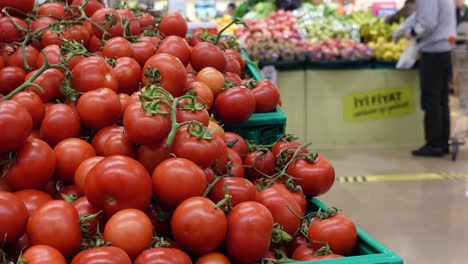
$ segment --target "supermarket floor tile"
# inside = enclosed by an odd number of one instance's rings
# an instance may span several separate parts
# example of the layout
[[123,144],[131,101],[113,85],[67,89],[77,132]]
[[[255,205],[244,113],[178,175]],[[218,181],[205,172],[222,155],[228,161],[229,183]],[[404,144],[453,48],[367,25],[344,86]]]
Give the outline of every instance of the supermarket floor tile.
[[[468,219],[468,178],[455,179],[371,182],[365,183],[337,183],[330,192],[319,199],[331,206],[335,206],[341,209],[354,220],[365,231],[397,253],[407,264],[420,263],[436,264],[443,263],[450,264],[467,263],[468,255],[466,248],[468,244],[468,228],[466,228],[466,219]],[[468,149],[462,150],[458,161],[452,162],[449,157],[441,159],[429,158],[414,158],[409,155],[409,149],[371,150],[356,150],[335,150],[322,152],[332,161],[339,176],[406,174],[412,174],[440,172],[449,172],[468,173]]]

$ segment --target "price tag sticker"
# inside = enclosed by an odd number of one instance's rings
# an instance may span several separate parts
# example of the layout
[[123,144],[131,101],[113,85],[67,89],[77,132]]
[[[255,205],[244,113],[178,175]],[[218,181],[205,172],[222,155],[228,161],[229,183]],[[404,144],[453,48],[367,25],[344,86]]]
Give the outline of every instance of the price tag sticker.
[[269,80],[275,84],[277,84],[277,80],[278,72],[276,68],[275,67],[270,65],[271,66],[264,66],[260,71],[263,78]]

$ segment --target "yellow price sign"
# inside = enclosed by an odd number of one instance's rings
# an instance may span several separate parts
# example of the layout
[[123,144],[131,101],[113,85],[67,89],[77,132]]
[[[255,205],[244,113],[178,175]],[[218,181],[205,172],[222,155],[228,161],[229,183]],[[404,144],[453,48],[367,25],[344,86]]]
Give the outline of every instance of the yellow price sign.
[[414,89],[410,87],[403,87],[401,88],[389,88],[377,89],[364,92],[356,92],[346,95],[344,99],[344,119],[347,121],[357,122],[362,121],[396,117],[409,114],[415,112],[415,100]]

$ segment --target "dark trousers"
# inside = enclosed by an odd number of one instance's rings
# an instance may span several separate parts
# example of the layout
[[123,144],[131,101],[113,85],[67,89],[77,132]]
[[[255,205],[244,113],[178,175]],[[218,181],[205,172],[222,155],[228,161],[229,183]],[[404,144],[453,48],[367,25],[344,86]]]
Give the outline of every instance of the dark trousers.
[[452,77],[451,52],[441,52],[439,53],[422,53],[420,63],[421,104],[424,114],[424,123],[426,144],[438,147],[447,145],[450,135],[450,126],[449,97],[449,82]]

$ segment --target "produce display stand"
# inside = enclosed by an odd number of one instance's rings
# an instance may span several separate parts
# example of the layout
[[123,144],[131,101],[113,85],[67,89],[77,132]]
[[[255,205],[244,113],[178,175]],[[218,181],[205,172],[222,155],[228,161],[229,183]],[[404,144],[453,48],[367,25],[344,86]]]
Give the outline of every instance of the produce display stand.
[[[389,264],[403,264],[403,260],[392,251],[377,241],[364,231],[358,227],[358,243],[356,253],[352,256],[344,258],[333,259],[327,260],[322,260],[306,262],[302,262],[300,263],[321,264]],[[309,211],[317,211],[320,207],[320,209],[325,210],[329,207],[317,199],[313,198],[309,200]]]
[[355,61],[351,62],[334,61],[336,62],[307,62],[303,70],[284,71],[278,68],[278,76],[277,85],[280,90],[284,112],[289,117],[287,131],[312,144],[316,149],[362,147],[393,147],[414,145],[423,143],[423,127],[415,124],[423,124],[423,115],[420,109],[419,77],[416,69],[408,70],[398,70],[394,68],[395,62]]

